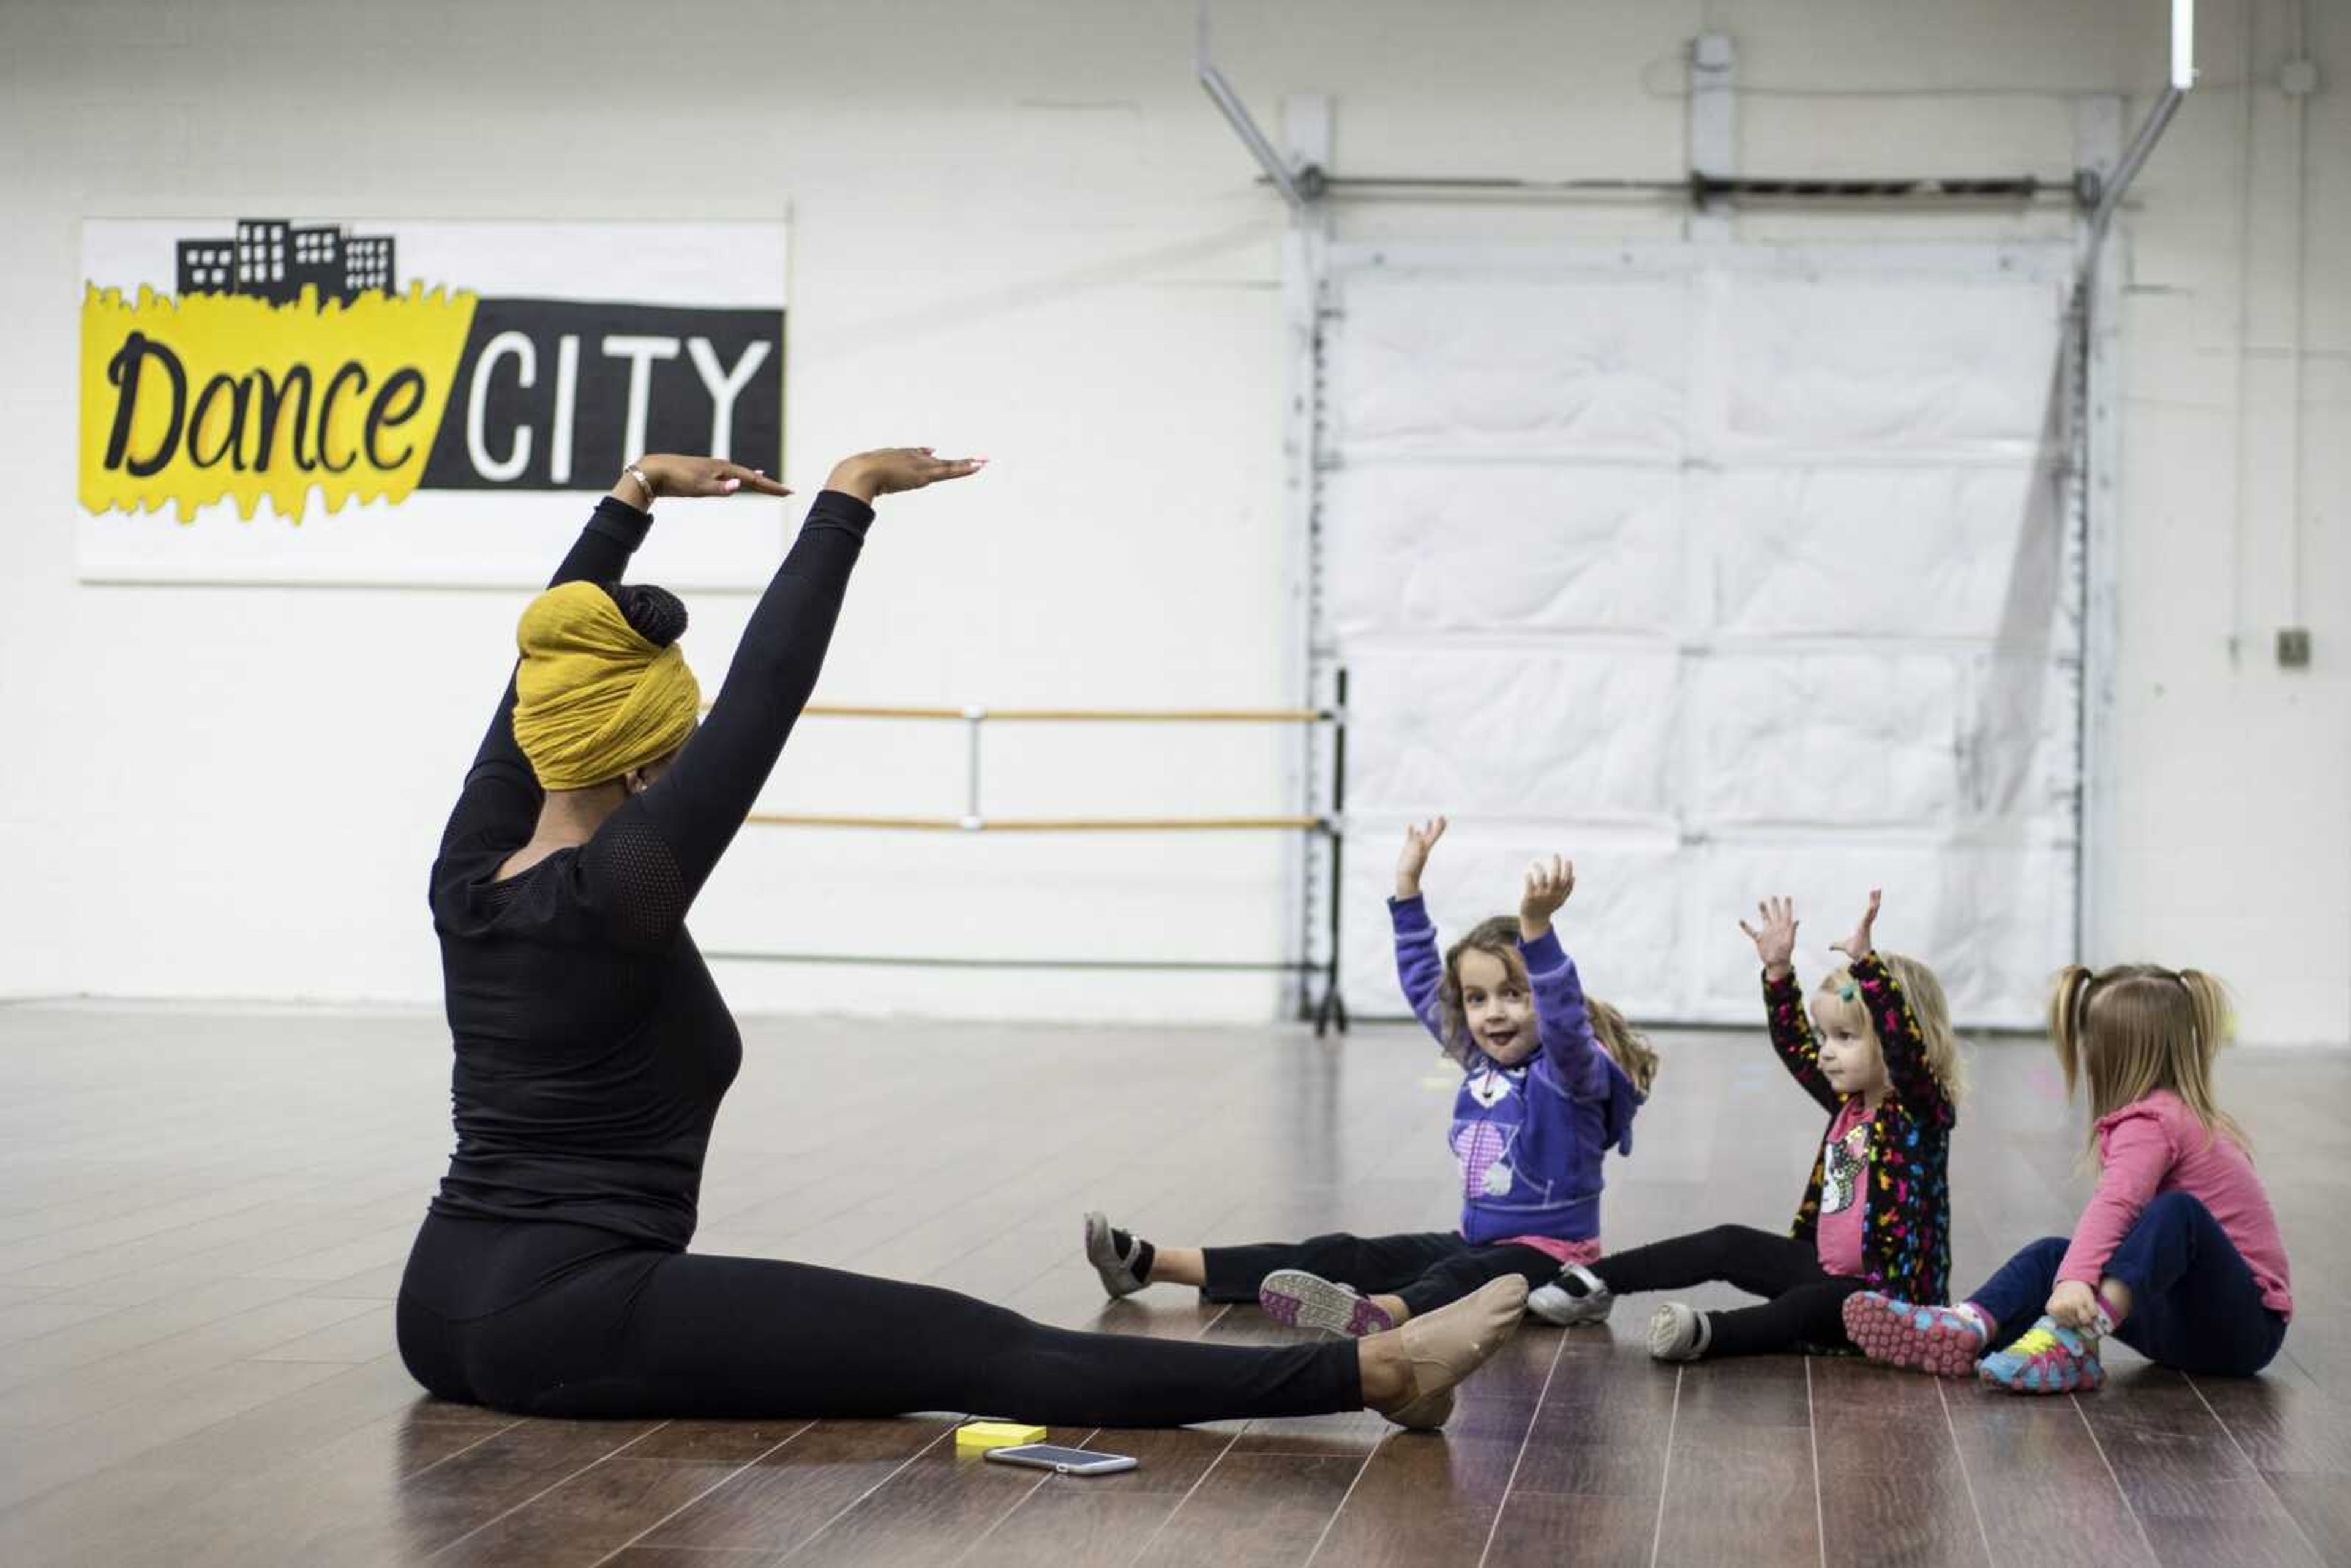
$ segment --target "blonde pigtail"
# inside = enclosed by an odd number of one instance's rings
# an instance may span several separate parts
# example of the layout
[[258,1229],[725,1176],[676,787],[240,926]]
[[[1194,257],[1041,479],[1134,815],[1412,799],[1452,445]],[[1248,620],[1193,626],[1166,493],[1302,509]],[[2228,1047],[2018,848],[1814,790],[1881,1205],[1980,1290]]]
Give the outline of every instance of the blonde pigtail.
[[2095,977],[2086,967],[2073,964],[2059,971],[2053,988],[2049,1010],[2049,1031],[2058,1055],[2068,1097],[2074,1094],[2082,1069],[2081,1033],[2083,1022],[2083,1003]]
[[2087,1080],[2093,1151],[2099,1120],[2161,1088],[2176,1093],[2210,1132],[2222,1133],[2244,1147],[2251,1147],[2242,1129],[2217,1105],[2211,1071],[2215,1056],[2232,1033],[2232,1011],[2226,988],[2217,977],[2195,969],[2177,971],[2155,965],[2128,963],[2095,973],[2074,965],[2058,973],[2050,999],[2050,1033],[2064,1071],[2069,1097],[2082,1080]]
[[2231,1042],[2234,1034],[2233,1007],[2227,989],[2218,977],[2191,967],[2177,972],[2180,985],[2187,990],[2194,1011],[2199,1070],[2195,1085],[2182,1095],[2208,1126],[2223,1132],[2250,1154],[2252,1142],[2240,1124],[2218,1106],[2210,1078],[2213,1062],[2222,1046]]
[[2219,1050],[2233,1037],[2233,1010],[2226,988],[2217,977],[2190,967],[2179,972],[2179,982],[2187,988],[2194,1005],[2200,1051],[2208,1065]]

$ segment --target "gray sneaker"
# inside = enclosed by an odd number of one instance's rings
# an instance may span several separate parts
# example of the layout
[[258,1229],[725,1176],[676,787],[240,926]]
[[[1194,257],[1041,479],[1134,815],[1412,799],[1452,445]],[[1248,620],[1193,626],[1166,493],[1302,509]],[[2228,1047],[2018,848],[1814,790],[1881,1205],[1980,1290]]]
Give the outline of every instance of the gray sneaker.
[[1546,1322],[1563,1327],[1603,1323],[1609,1318],[1614,1299],[1607,1286],[1587,1269],[1579,1265],[1564,1269],[1556,1279],[1531,1292],[1527,1304],[1529,1313]]
[[1096,1211],[1085,1214],[1083,1230],[1085,1257],[1098,1274],[1107,1293],[1113,1298],[1124,1297],[1143,1290],[1149,1281],[1136,1276],[1132,1266],[1143,1249],[1133,1237],[1127,1237],[1123,1249],[1118,1244],[1122,1233],[1116,1232],[1103,1214]]

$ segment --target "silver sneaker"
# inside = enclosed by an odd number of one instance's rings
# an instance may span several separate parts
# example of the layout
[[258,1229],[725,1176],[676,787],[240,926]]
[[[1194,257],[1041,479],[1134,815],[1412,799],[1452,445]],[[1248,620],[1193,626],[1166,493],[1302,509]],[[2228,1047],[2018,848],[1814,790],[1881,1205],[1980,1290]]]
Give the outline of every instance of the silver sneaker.
[[1668,1301],[1656,1308],[1648,1328],[1649,1353],[1654,1359],[1678,1362],[1696,1360],[1702,1354],[1711,1333],[1703,1314],[1683,1302]]
[[[1614,1304],[1614,1294],[1597,1277],[1581,1266],[1573,1266],[1562,1270],[1558,1278],[1531,1292],[1527,1304],[1529,1313],[1548,1323],[1562,1327],[1603,1323],[1608,1319]],[[1572,1275],[1583,1289],[1582,1295],[1565,1290],[1563,1282]]]
[[1141,1249],[1132,1246],[1123,1257],[1115,1246],[1113,1228],[1105,1215],[1096,1210],[1085,1214],[1083,1228],[1085,1258],[1098,1274],[1107,1293],[1114,1299],[1130,1295],[1143,1290],[1148,1282],[1134,1274],[1131,1264]]

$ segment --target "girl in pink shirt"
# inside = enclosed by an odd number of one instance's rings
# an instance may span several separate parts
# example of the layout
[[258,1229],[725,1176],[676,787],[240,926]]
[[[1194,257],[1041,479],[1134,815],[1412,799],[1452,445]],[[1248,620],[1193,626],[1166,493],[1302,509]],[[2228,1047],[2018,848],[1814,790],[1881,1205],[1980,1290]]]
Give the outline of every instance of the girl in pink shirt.
[[2050,1021],[2069,1091],[2086,1075],[2093,1112],[2091,1140],[2102,1167],[2096,1189],[2071,1238],[2049,1237],[2023,1249],[1960,1307],[1918,1305],[1865,1291],[1844,1304],[1847,1333],[1872,1358],[1950,1376],[1974,1369],[1986,1381],[2018,1393],[2058,1393],[2100,1386],[2099,1340],[2111,1333],[2158,1364],[2193,1374],[2252,1375],[2280,1349],[2293,1307],[2282,1238],[2240,1127],[2214,1104],[2210,1065],[2231,1027],[2220,984],[2200,972],[2133,964],[2094,973],[2076,965],[2059,975]]

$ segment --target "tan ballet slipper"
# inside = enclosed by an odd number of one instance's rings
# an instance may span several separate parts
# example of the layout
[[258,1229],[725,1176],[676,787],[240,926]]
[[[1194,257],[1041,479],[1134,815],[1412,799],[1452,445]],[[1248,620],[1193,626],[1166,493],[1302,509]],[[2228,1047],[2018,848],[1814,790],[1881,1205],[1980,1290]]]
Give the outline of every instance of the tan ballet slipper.
[[1453,1411],[1455,1387],[1506,1343],[1522,1318],[1529,1289],[1524,1277],[1511,1273],[1490,1281],[1474,1293],[1445,1307],[1410,1320],[1396,1331],[1410,1378],[1410,1390],[1401,1403],[1381,1413],[1399,1426],[1420,1431],[1441,1428]]

